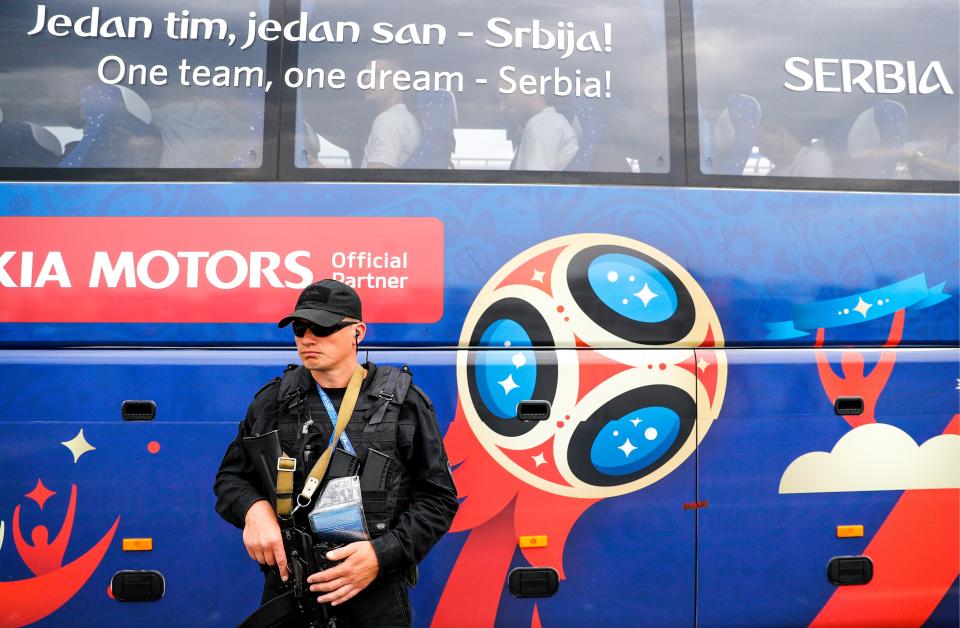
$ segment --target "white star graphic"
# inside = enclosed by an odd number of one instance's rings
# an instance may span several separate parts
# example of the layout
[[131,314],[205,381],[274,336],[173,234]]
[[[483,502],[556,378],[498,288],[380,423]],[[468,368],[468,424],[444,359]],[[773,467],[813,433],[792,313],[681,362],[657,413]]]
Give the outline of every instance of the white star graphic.
[[542,284],[544,281],[545,272],[534,269],[532,279],[532,281],[537,282]]
[[504,394],[507,395],[513,390],[519,388],[513,379],[512,374],[509,374],[507,378],[503,380],[498,382],[504,389]]
[[75,464],[83,454],[96,449],[85,439],[82,428],[73,439],[60,443],[69,449],[73,455]]
[[637,449],[637,447],[633,446],[628,437],[623,445],[617,448],[622,450],[628,459],[631,452]]
[[701,372],[705,372],[706,370],[710,365],[711,364],[701,357],[697,364],[697,367]]
[[858,302],[856,306],[852,309],[861,314],[865,318],[867,317],[867,313],[872,306],[873,305],[863,301],[862,297],[858,297]]
[[659,296],[650,289],[647,283],[644,284],[640,291],[633,295],[640,299],[643,303],[645,307],[648,305],[651,300]]
[[542,452],[537,455],[532,457],[536,467],[546,464],[546,460],[544,455]]
[[3,541],[4,535],[4,522],[0,520],[0,548],[2,548]]
[[642,421],[639,419],[636,418],[629,421],[635,426],[633,427],[635,427],[639,425]]

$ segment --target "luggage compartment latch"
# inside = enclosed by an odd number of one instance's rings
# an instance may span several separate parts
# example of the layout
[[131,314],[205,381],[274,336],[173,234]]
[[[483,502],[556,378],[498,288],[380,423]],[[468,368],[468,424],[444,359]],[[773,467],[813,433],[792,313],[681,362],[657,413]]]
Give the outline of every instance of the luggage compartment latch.
[[159,572],[154,570],[124,570],[116,573],[111,580],[111,590],[114,598],[119,601],[126,602],[147,602],[160,600],[163,596],[165,591],[165,583],[163,575]]
[[520,401],[517,407],[517,416],[520,421],[542,421],[546,420],[550,417],[551,405],[549,401],[541,400],[527,400]]
[[829,581],[836,586],[855,585],[863,585],[868,583],[872,580],[873,572],[873,562],[868,556],[845,556],[836,557],[829,561],[827,571]]
[[154,419],[156,415],[157,407],[155,402],[151,400],[124,400],[121,405],[121,414],[123,419],[127,421],[149,421]]
[[864,400],[860,397],[837,397],[834,404],[835,413],[840,416],[862,415],[864,411]]
[[553,595],[557,592],[559,585],[559,574],[554,568],[515,568],[508,574],[508,588],[511,594],[517,597],[548,597]]

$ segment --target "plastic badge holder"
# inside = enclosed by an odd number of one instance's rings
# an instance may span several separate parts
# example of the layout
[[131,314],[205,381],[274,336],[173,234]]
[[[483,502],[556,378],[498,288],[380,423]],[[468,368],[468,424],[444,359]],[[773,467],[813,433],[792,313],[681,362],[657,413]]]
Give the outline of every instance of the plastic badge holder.
[[358,475],[330,480],[322,492],[317,502],[308,517],[312,531],[319,540],[337,543],[346,543],[370,539],[365,523],[360,486]]

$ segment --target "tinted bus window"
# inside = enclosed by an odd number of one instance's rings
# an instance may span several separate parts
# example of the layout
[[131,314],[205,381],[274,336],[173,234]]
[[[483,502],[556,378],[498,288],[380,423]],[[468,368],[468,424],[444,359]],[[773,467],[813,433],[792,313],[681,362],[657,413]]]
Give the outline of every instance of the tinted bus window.
[[694,12],[701,171],[705,174],[734,174],[821,178],[958,180],[958,171],[958,3],[947,0],[876,2],[815,2],[792,0],[768,3],[694,1]]
[[[267,0],[240,0],[228,3],[211,0],[193,0],[186,4],[165,0],[149,3],[109,0],[93,3],[70,0],[51,0],[45,3],[7,2],[0,5],[0,91],[0,167],[39,168],[258,168],[262,160],[266,44],[260,41],[241,51],[249,11],[267,18]],[[231,46],[220,36],[233,32],[238,40]],[[166,66],[165,85],[163,75],[153,67]],[[183,71],[188,85],[180,84]],[[176,21],[165,21],[171,12]]]
[[555,2],[445,2],[438,0],[398,4],[375,2],[340,3],[303,0],[301,16],[286,16],[308,22],[308,33],[322,23],[319,35],[327,40],[300,42],[297,61],[303,82],[298,91],[294,159],[299,168],[375,168],[662,173],[670,172],[670,159],[664,5],[660,2],[588,4],[566,0]]

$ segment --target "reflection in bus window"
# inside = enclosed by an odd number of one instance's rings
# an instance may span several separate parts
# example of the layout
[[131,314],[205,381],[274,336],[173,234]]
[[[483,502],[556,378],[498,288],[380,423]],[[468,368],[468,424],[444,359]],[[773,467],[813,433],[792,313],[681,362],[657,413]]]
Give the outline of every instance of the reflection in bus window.
[[939,0],[871,4],[869,8],[854,2],[801,2],[797,0],[740,7],[711,0],[696,0],[694,6],[701,171],[706,174],[787,176],[812,178],[915,179],[957,180],[960,170],[957,152],[960,75],[957,35],[958,3]]
[[22,166],[31,167],[46,167],[56,165],[62,157],[63,149],[60,142],[50,130],[38,124],[12,121],[4,118],[3,111],[0,110],[0,155],[0,167]]
[[[415,118],[419,138],[408,158],[379,164],[409,169],[635,172],[666,173],[670,170],[664,4],[649,0],[628,5],[588,6],[570,1],[522,3],[448,3],[435,0],[402,6],[373,3],[343,5],[322,0],[303,0],[300,15],[311,24],[326,22],[335,40],[342,34],[343,41],[301,42],[297,49],[297,66],[306,80],[298,89],[295,151],[297,167],[361,167],[381,125],[374,120],[386,114],[375,92],[390,93],[393,139],[404,148],[414,135],[407,112]],[[329,79],[334,69],[342,69],[346,79],[340,87],[317,83]],[[393,63],[371,68],[371,62],[386,56]]]
[[157,167],[164,151],[160,133],[152,124],[153,116],[150,108],[143,99],[132,90],[123,86],[91,85],[82,90],[80,96],[84,122],[80,139],[60,163],[61,167],[109,168],[123,163],[125,167]]
[[[212,82],[218,68],[264,68],[267,48],[262,41],[243,51],[219,38],[222,32],[245,33],[249,11],[267,18],[268,0],[243,0],[227,3],[210,0],[195,0],[186,5],[165,0],[147,4],[116,0],[92,3],[73,0],[50,0],[44,3],[7,2],[0,5],[0,45],[6,51],[0,60],[0,167],[125,168],[255,168],[261,165],[263,145],[264,88],[255,82],[257,72],[251,72],[251,86],[242,75],[239,86],[200,85]],[[166,18],[172,12],[187,29],[190,25],[183,14],[205,21],[197,23],[201,37],[195,41],[168,37]],[[127,37],[94,38],[79,34],[117,17]],[[58,34],[71,23],[68,36],[54,36],[46,25],[58,16]],[[159,75],[150,73],[157,64],[167,67],[166,84],[161,85]],[[187,85],[181,85],[181,63],[187,63]],[[207,80],[195,72],[200,65],[210,69]],[[113,84],[104,84],[101,73]],[[202,37],[209,28],[211,39]]]

